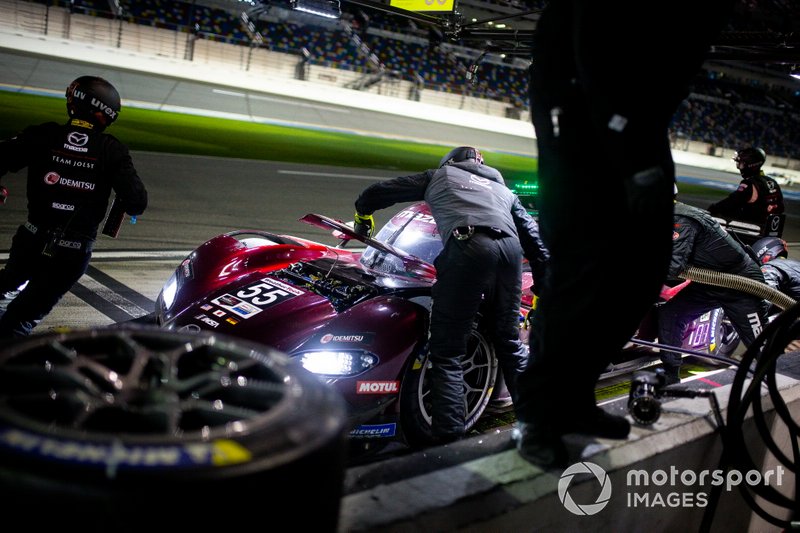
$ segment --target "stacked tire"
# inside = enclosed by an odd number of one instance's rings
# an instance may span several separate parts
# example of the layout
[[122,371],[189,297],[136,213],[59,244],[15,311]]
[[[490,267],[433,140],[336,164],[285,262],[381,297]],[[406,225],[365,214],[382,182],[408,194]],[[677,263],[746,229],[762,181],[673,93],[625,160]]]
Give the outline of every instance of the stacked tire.
[[270,348],[208,333],[182,333],[132,326],[38,335],[4,345],[0,351],[0,494],[5,520],[40,529],[48,526],[86,531],[141,531],[145,528],[181,528],[254,527],[270,529],[278,522],[319,531],[336,531],[345,469],[347,433],[345,406],[336,393],[285,355]]

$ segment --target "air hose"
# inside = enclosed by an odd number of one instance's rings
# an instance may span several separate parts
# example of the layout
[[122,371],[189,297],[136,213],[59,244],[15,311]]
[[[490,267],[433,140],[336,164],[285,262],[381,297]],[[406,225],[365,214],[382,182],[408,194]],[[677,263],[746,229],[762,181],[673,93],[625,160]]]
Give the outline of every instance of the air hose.
[[739,275],[719,272],[694,266],[690,266],[686,271],[679,275],[680,278],[694,281],[700,283],[721,287],[733,289],[753,295],[768,301],[785,310],[796,304],[795,300],[783,293],[764,283]]

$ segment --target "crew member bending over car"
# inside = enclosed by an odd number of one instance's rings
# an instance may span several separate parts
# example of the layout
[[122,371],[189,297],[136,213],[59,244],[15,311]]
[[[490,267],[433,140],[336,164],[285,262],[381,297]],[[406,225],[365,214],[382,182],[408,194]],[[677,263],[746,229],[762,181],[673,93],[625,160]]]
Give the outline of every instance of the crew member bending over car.
[[750,222],[762,226],[766,223],[768,215],[779,215],[784,213],[784,202],[781,189],[776,180],[764,174],[762,167],[766,160],[766,154],[761,148],[749,147],[737,152],[733,159],[742,177],[741,181],[737,189],[718,202],[711,204],[708,209],[712,216],[718,217],[728,221],[732,220]]
[[768,285],[800,302],[800,261],[788,258],[788,248],[785,241],[776,237],[766,237],[753,243],[753,248],[761,265],[762,272]]
[[355,230],[368,237],[374,230],[373,212],[400,202],[425,200],[429,205],[445,246],[434,261],[438,277],[432,289],[433,299],[430,332],[432,434],[440,444],[463,438],[465,431],[465,415],[462,363],[475,319],[483,303],[491,323],[492,339],[500,366],[513,401],[516,396],[516,378],[527,362],[527,352],[519,337],[519,314],[523,253],[530,263],[534,281],[542,279],[548,254],[539,237],[538,226],[513,193],[506,187],[499,171],[484,164],[482,154],[474,147],[464,146],[452,149],[441,161],[438,168],[373,184],[365,189],[355,202]]
[[[788,258],[788,247],[784,240],[774,237],[766,237],[754,243],[753,248],[761,265],[761,269],[768,285],[799,302],[800,302],[800,261]],[[796,339],[789,342],[785,351],[790,352],[800,351],[800,339]]]
[[[673,248],[668,277],[669,281],[682,280],[679,276],[692,266],[713,271],[738,275],[766,283],[760,267],[741,244],[722,228],[718,222],[705,211],[676,201],[674,211]],[[767,304],[760,298],[735,289],[714,286],[692,281],[659,308],[659,340],[661,344],[680,347],[688,324],[706,312],[719,307],[723,309],[744,344],[749,347],[767,323]],[[677,352],[661,350],[661,357],[666,375],[666,384],[680,383],[681,355]]]
[[0,273],[0,295],[15,291],[27,281],[26,286],[13,298],[0,318],[0,339],[27,336],[85,272],[89,263],[99,225],[104,219],[112,190],[129,215],[140,215],[147,207],[147,192],[133,164],[126,145],[103,131],[116,120],[121,108],[120,96],[115,88],[103,78],[84,76],[73,81],[66,90],[69,119],[64,125],[51,122],[28,127],[15,137],[0,143],[0,176],[27,167],[28,220],[17,231],[13,238],[8,262]]

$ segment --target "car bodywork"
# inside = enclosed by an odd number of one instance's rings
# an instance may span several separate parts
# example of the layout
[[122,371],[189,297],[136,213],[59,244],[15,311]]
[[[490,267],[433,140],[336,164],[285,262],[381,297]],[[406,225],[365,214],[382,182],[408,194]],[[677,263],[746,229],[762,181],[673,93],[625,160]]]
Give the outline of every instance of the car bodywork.
[[[399,440],[414,445],[430,442],[430,417],[426,383],[427,347],[431,290],[437,275],[432,263],[443,245],[427,203],[421,202],[403,208],[371,239],[359,235],[344,223],[316,214],[308,214],[300,220],[330,232],[345,242],[360,241],[366,249],[347,249],[344,244],[331,246],[293,236],[261,231],[234,231],[215,237],[195,249],[177,268],[156,299],[156,320],[161,327],[181,331],[209,330],[268,345],[302,361],[303,366],[336,389],[346,401],[351,419],[351,440]],[[469,340],[468,351],[463,362],[469,430],[501,390],[493,348],[478,319]],[[689,349],[713,351],[721,323],[721,315],[710,313],[693,323],[684,346]],[[632,344],[607,371],[612,374],[654,362],[654,350]],[[522,297],[520,303],[520,336],[526,342],[534,281],[529,270],[524,268]],[[639,329],[643,339],[652,339],[652,316]]]

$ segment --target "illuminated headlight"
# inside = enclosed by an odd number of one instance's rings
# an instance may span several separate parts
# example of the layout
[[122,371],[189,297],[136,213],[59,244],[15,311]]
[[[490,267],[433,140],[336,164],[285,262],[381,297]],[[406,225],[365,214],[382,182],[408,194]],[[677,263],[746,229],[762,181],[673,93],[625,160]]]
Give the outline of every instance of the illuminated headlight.
[[174,302],[177,290],[177,280],[175,274],[173,274],[166,283],[162,289],[161,296],[164,306],[166,310],[170,309]]
[[299,356],[303,367],[312,373],[325,375],[338,376],[351,376],[359,374],[375,366],[378,362],[378,358],[374,355],[369,353],[358,351],[318,351],[304,353]]

